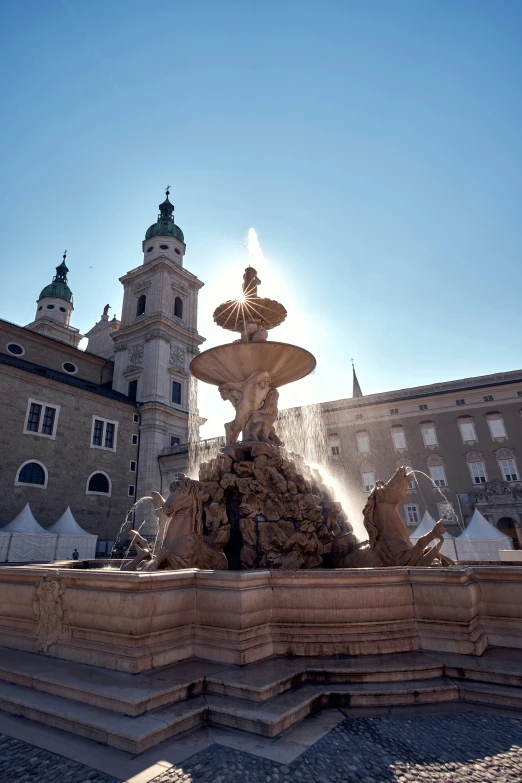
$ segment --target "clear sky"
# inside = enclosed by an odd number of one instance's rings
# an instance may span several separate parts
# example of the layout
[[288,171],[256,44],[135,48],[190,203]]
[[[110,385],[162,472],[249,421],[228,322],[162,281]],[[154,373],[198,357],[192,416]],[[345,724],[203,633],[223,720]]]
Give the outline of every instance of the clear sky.
[[[284,404],[350,396],[352,355],[365,393],[520,367],[522,260],[522,2],[518,0],[284,0],[138,1],[30,0],[4,4],[0,36],[2,123],[0,127],[2,271],[0,317],[25,325],[33,319],[38,291],[50,281],[66,247],[75,307],[72,324],[86,332],[109,301],[118,316],[123,292],[118,277],[141,262],[141,242],[168,185],[187,244],[186,266],[207,284],[200,295],[200,329],[211,346],[231,338],[212,324],[210,314],[226,292],[231,268],[239,273],[247,261],[246,236],[254,226],[266,258],[263,295],[285,297],[289,323],[272,337],[298,340],[318,356],[315,378],[285,390]],[[202,415],[208,414],[215,391],[202,399]]]

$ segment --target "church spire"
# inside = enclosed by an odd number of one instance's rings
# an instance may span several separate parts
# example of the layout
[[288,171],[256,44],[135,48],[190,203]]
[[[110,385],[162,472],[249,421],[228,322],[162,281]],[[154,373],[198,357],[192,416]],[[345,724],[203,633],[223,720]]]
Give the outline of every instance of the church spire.
[[353,359],[352,358],[353,381],[353,385],[352,396],[353,398],[362,397],[363,395],[355,370]]

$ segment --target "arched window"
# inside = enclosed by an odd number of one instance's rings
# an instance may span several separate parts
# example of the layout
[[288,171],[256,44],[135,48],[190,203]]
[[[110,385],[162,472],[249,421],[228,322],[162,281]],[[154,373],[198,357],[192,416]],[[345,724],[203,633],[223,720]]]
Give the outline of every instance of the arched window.
[[86,493],[89,494],[100,494],[111,495],[111,483],[107,474],[98,470],[88,478]]
[[15,485],[29,484],[45,488],[47,485],[47,471],[45,467],[42,463],[35,461],[27,461],[21,465],[18,471],[15,483]]
[[181,298],[180,297],[176,297],[174,303],[174,316],[181,319],[183,318],[183,302]]
[[137,303],[137,307],[136,316],[140,316],[145,314],[146,304],[146,295],[143,294],[138,298]]

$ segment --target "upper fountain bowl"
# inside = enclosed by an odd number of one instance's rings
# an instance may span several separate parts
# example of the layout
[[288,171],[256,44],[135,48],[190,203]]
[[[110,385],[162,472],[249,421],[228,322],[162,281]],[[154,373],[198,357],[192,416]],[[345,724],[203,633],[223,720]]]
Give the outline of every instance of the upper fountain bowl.
[[205,351],[194,358],[190,364],[190,370],[196,378],[210,384],[219,385],[226,383],[243,383],[255,372],[269,371],[272,387],[279,387],[305,377],[315,369],[316,363],[315,357],[307,350],[294,345],[278,342],[238,342],[222,345]]

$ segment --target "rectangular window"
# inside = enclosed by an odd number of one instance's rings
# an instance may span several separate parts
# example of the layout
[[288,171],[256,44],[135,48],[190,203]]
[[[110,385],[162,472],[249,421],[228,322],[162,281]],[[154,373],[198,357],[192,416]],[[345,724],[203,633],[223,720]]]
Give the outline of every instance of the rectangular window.
[[488,423],[492,437],[495,438],[503,438],[507,437],[503,419],[499,416],[495,418],[488,418]]
[[135,493],[135,486],[133,485],[129,485],[128,488],[128,496],[130,497],[134,497]]
[[356,438],[358,453],[365,454],[370,452],[370,448],[369,439],[368,433],[364,432],[356,433]]
[[172,447],[180,445],[180,438],[175,436],[171,436],[170,439],[170,446]]
[[420,405],[419,406],[419,410],[426,410],[428,409],[428,405],[426,404],[422,404]]
[[481,484],[487,481],[483,462],[471,462],[469,464],[472,477],[475,484]]
[[172,402],[175,404],[181,405],[181,394],[182,388],[181,383],[176,381],[172,381]]
[[113,451],[116,451],[117,422],[107,420],[93,417],[93,422],[91,440],[91,447],[100,448]]
[[408,504],[404,506],[407,520],[408,524],[413,525],[419,525],[419,515],[418,506],[414,504]]
[[487,402],[492,401],[494,399],[492,395],[485,395],[483,399]]
[[130,461],[130,471],[132,472],[136,472],[136,461]]
[[43,418],[41,433],[47,435],[52,435],[54,427],[55,409],[46,405]]
[[130,400],[135,401],[136,401],[137,397],[137,390],[138,382],[137,380],[133,380],[128,383],[128,396]]
[[415,479],[412,479],[409,483],[407,489],[410,490],[415,490],[416,486]]
[[518,477],[516,468],[515,463],[513,459],[503,459],[499,461],[504,477],[505,481],[509,482],[512,481],[518,481]]
[[135,423],[139,423],[139,416],[138,414],[134,414],[133,417],[133,422]]
[[375,477],[373,472],[362,472],[363,486],[365,491],[370,492],[375,485]]
[[29,399],[24,428],[24,434],[35,434],[55,439],[58,417],[60,406],[51,405],[31,399]]
[[522,397],[522,391],[517,391],[517,396]]
[[30,406],[30,410],[27,423],[27,429],[32,432],[39,432],[39,425],[42,406],[33,402]]
[[446,486],[446,479],[444,469],[442,465],[438,465],[430,467],[430,473],[433,480],[436,485],[440,487]]
[[392,415],[398,414],[398,410],[397,408],[393,408],[389,411],[391,416]]
[[132,436],[132,443],[133,445],[137,445],[138,441],[138,435],[134,434]]
[[447,502],[438,502],[437,505],[439,518],[446,522],[457,521],[457,517],[454,510],[451,502],[445,501]]
[[329,456],[340,456],[340,438],[337,436],[330,436],[328,441],[329,445]]
[[477,440],[474,424],[472,421],[459,421],[459,426],[463,442],[472,442]]
[[114,446],[114,441],[115,425],[107,421],[105,429],[105,438],[104,447],[112,450]]
[[459,399],[457,400],[456,401],[456,405],[459,406],[466,404],[464,399]]
[[395,449],[398,450],[406,449],[406,441],[404,431],[400,430],[392,430],[392,436]]
[[93,445],[100,446],[100,448],[102,444],[103,428],[103,424],[104,424],[102,420],[95,420],[93,432]]
[[425,446],[437,445],[437,439],[435,427],[432,425],[421,425],[421,430]]

